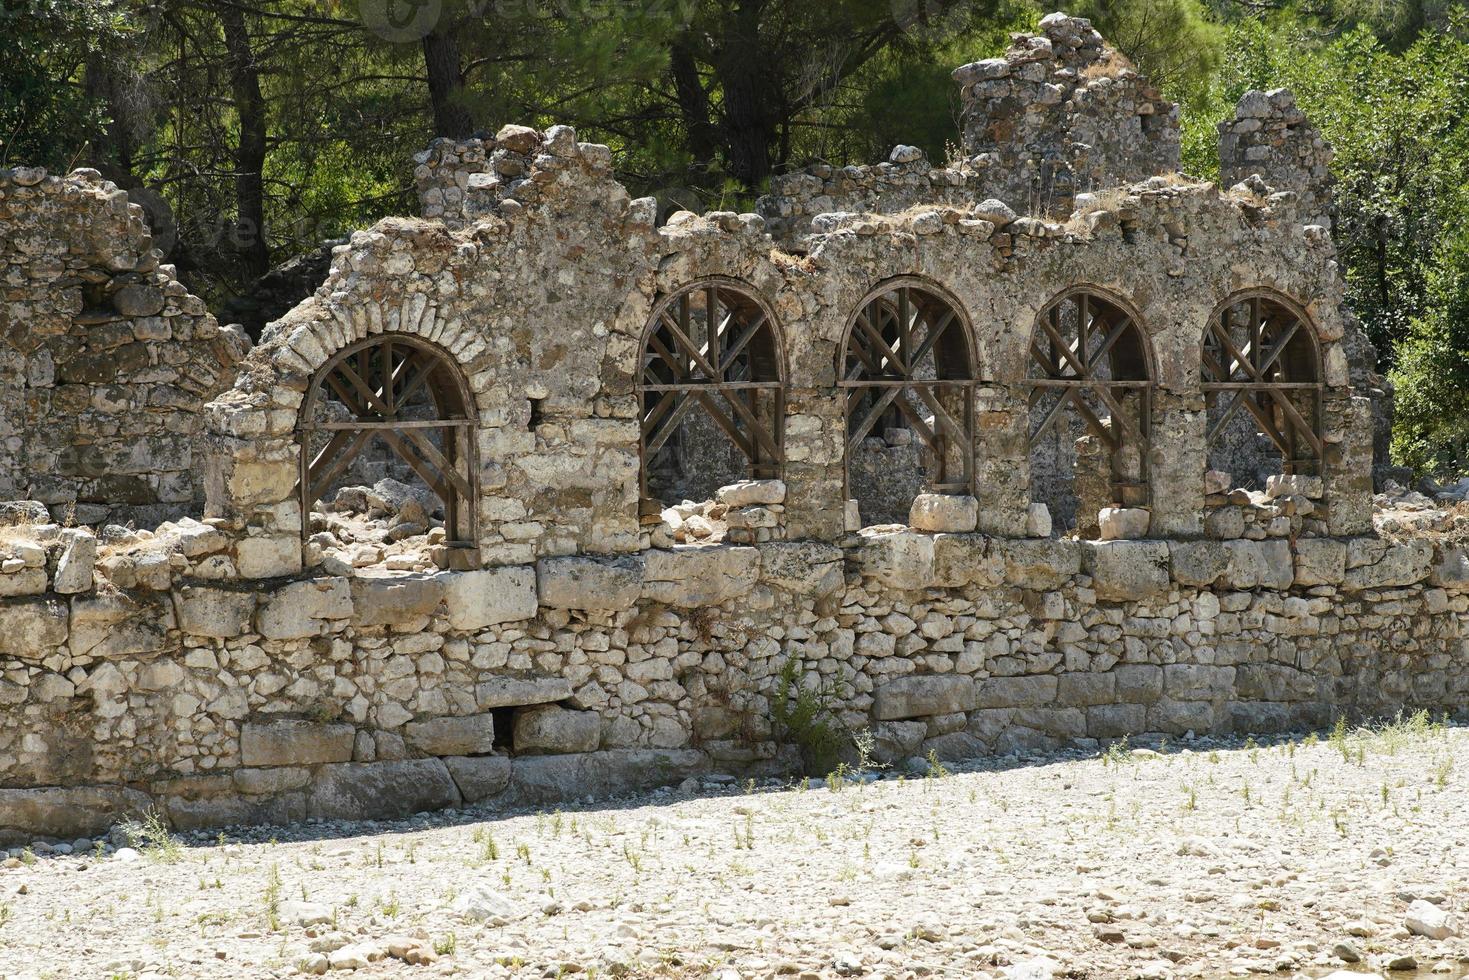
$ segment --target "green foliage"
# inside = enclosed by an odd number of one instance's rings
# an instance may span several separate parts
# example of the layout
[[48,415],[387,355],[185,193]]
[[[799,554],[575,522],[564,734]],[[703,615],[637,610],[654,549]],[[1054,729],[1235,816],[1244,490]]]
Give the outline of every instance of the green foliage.
[[1155,84],[1176,99],[1185,99],[1191,94],[1206,87],[1209,79],[1220,63],[1225,33],[1210,17],[1199,0],[1079,0],[1066,9],[1075,15],[1087,17],[1108,42],[1125,55]]
[[85,83],[87,65],[109,57],[124,38],[124,25],[111,4],[97,0],[0,0],[0,123],[0,166],[27,164],[66,170],[105,123],[104,100]]
[[771,702],[771,714],[779,734],[800,749],[806,773],[818,775],[833,772],[840,761],[839,756],[851,741],[848,734],[832,711],[833,693],[822,686],[805,684],[806,672],[798,658],[792,657],[782,667]]

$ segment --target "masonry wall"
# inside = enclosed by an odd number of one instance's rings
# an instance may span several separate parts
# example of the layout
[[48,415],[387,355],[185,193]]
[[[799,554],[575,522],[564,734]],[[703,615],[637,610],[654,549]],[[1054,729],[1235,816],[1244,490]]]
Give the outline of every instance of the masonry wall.
[[[1102,741],[1138,733],[1271,732],[1420,707],[1461,717],[1469,687],[1465,648],[1469,617],[1469,565],[1462,550],[1365,538],[1287,542],[1077,542],[898,532],[863,534],[844,547],[814,543],[656,550],[615,561],[571,557],[478,572],[399,577],[324,578],[246,589],[196,580],[192,567],[129,590],[11,599],[0,605],[5,667],[0,694],[0,838],[96,833],[120,812],[156,805],[178,826],[380,816],[484,802],[533,804],[675,782],[694,772],[771,773],[800,767],[793,750],[772,730],[770,704],[780,671],[791,658],[830,694],[844,723],[873,730],[879,758],[899,764],[932,751],[945,760]],[[195,566],[219,543],[197,533],[188,546]]]
[[93,171],[80,170],[63,179],[32,167],[0,171],[0,414],[0,498],[40,500],[56,515],[82,523],[136,520],[146,524],[200,509],[203,502],[198,441],[203,430],[203,404],[230,386],[247,342],[219,327],[202,302],[178,282],[171,267],[160,265],[140,206]]

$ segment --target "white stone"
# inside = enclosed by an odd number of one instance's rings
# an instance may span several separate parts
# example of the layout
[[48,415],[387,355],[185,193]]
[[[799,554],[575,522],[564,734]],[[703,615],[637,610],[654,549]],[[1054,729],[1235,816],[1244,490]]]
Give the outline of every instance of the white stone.
[[1040,502],[1032,502],[1027,508],[1025,531],[1028,537],[1047,538],[1051,536],[1053,525],[1047,504]]
[[1418,898],[1411,903],[1405,915],[1404,925],[1411,933],[1435,940],[1443,940],[1459,935],[1458,923],[1453,916],[1439,906]]
[[940,533],[945,532],[954,533],[973,532],[977,526],[979,505],[977,499],[968,495],[932,494],[920,494],[914,499],[910,512],[910,525],[916,530]]
[[1099,511],[1099,522],[1102,540],[1134,540],[1147,538],[1151,516],[1150,510],[1138,508],[1117,508],[1107,507]]
[[721,487],[716,492],[715,499],[731,508],[758,505],[780,504],[785,502],[787,490],[785,482],[778,480],[749,480]]

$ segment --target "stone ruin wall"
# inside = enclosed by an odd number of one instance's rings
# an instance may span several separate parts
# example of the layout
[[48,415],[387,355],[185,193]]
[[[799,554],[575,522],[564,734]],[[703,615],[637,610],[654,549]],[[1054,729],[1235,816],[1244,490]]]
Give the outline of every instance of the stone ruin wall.
[[199,510],[204,498],[199,441],[204,429],[203,404],[229,387],[247,343],[235,333],[221,330],[200,299],[188,293],[169,266],[159,264],[141,207],[93,171],[78,171],[63,179],[32,167],[0,172],[0,387],[0,498],[41,501],[54,519],[86,524],[135,521],[145,525]]
[[[660,229],[653,199],[633,200],[611,176],[609,153],[560,126],[542,133],[512,126],[479,145],[460,185],[461,148],[439,144],[421,161],[420,186],[440,190],[441,219],[390,219],[351,236],[318,294],[269,327],[228,390],[207,405],[205,516],[115,536],[33,520],[0,532],[0,837],[95,834],[119,815],[154,805],[177,826],[388,816],[481,803],[534,805],[676,782],[694,772],[773,773],[798,769],[797,751],[771,721],[779,673],[793,659],[852,728],[870,728],[885,762],[1095,745],[1124,735],[1283,730],[1418,707],[1462,716],[1468,684],[1469,557],[1450,540],[1377,538],[1372,527],[1368,401],[1353,388],[1340,274],[1325,229],[1307,224],[1295,194],[1251,187],[1228,191],[1166,175],[1078,198],[1068,216],[1024,217],[987,199],[845,213],[817,221],[798,252],[785,252],[759,214],[678,214]],[[435,343],[466,377],[476,412],[479,567],[463,571],[328,573],[302,542],[296,419],[308,382],[333,352],[362,337],[410,333]],[[671,547],[640,511],[637,379],[642,333],[658,297],[711,276],[738,283],[772,309],[783,338],[786,398],[783,480],[726,489],[730,506],[775,518],[764,544]],[[853,528],[844,505],[846,420],[835,378],[837,352],[852,311],[876,283],[913,276],[952,296],[974,328],[979,374],[974,497],[918,498],[909,528]],[[1034,319],[1054,296],[1082,282],[1135,308],[1156,363],[1150,493],[1140,540],[1059,541],[1030,506],[1025,367]],[[1199,362],[1204,326],[1221,302],[1245,289],[1269,289],[1304,306],[1323,348],[1325,479],[1279,481],[1267,496],[1231,493],[1207,472]],[[58,183],[86,191],[85,174]]]

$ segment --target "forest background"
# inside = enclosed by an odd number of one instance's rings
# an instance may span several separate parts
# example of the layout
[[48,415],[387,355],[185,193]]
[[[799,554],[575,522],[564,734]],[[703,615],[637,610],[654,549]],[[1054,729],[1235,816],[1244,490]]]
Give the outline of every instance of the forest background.
[[[1003,52],[1010,32],[1030,28],[1051,8],[1024,0],[0,0],[0,166],[96,167],[160,217],[155,235],[184,280],[224,318],[267,272],[385,215],[415,213],[411,157],[437,135],[461,137],[509,123],[575,125],[581,138],[611,145],[620,177],[635,195],[656,194],[662,210],[748,209],[772,176],[819,160],[838,165],[879,161],[895,143],[918,145],[937,163],[956,154],[958,102],[953,67]],[[1217,178],[1216,127],[1246,90],[1287,86],[1334,147],[1339,217],[1336,234],[1353,305],[1379,352],[1379,367],[1396,386],[1395,461],[1441,475],[1469,471],[1469,10],[1463,0],[1074,0],[1065,11],[1085,17],[1182,107],[1185,172]]]

